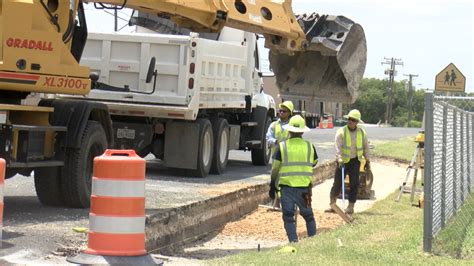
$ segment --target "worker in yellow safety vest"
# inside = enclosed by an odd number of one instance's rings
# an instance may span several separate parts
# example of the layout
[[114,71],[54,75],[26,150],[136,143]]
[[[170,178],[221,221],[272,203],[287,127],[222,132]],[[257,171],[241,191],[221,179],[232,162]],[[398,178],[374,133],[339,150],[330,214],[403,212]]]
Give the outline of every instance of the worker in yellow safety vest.
[[[353,109],[344,117],[348,119],[347,125],[338,129],[335,138],[335,144],[337,165],[335,173],[333,185],[330,194],[330,204],[335,203],[342,187],[342,167],[344,167],[344,173],[349,175],[350,190],[349,197],[349,204],[345,211],[346,214],[353,214],[359,185],[360,164],[365,160],[368,165],[369,163],[369,148],[367,135],[364,129],[358,125],[363,122],[361,119],[361,114],[359,110]],[[334,212],[333,208],[329,208],[325,212]]]
[[305,220],[307,229],[308,236],[314,236],[316,233],[316,223],[311,206],[311,191],[312,187],[311,183],[313,174],[313,168],[317,163],[318,158],[315,147],[309,142],[302,138],[303,133],[310,130],[305,124],[304,118],[299,115],[294,115],[284,127],[289,133],[289,138],[279,143],[275,150],[272,167],[269,196],[273,199],[276,197],[276,192],[280,191],[281,198],[280,198],[283,217],[284,227],[290,242],[298,242],[295,220],[295,207],[298,207],[302,216]]
[[[279,104],[278,116],[280,118],[276,121],[272,122],[268,129],[266,135],[267,145],[269,145],[271,150],[271,156],[273,157],[274,152],[279,143],[287,139],[289,135],[287,130],[282,127],[288,123],[291,117],[294,109],[294,104],[290,101],[285,101]],[[280,195],[278,193],[273,203],[273,208],[280,208],[280,204],[279,199]]]
[[292,115],[294,108],[292,101],[285,101],[279,104],[279,108],[278,115],[279,119],[271,123],[271,124],[267,130],[266,136],[267,144],[271,147],[272,151],[272,156],[277,145],[288,138],[288,131],[282,127],[287,124]]

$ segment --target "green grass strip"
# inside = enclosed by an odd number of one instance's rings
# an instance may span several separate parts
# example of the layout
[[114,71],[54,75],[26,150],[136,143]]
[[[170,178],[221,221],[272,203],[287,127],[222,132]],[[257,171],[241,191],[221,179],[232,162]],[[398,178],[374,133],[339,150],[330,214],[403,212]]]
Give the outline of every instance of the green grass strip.
[[415,152],[417,144],[414,137],[406,137],[398,140],[392,141],[374,141],[370,143],[375,146],[370,152],[371,156],[376,157],[390,158],[409,162],[412,158]]
[[401,202],[394,202],[395,192],[386,199],[378,202],[368,211],[355,215],[355,222],[351,225],[345,225],[325,233],[319,234],[313,238],[305,239],[293,245],[296,249],[296,253],[284,253],[280,251],[281,247],[259,252],[255,251],[249,251],[235,255],[207,261],[213,265],[322,265],[330,264],[335,265],[440,265],[454,264],[459,265],[472,265],[472,261],[459,260],[449,257],[432,256],[422,252],[422,209],[410,206],[409,197],[402,197]]

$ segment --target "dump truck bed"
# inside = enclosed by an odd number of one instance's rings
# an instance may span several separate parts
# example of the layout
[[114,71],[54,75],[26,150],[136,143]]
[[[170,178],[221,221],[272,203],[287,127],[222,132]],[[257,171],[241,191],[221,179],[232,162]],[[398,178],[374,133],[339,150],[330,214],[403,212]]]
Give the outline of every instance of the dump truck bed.
[[[137,104],[157,111],[175,108],[191,111],[196,109],[219,108],[245,108],[247,95],[251,96],[259,93],[261,82],[254,66],[255,35],[237,30],[229,29],[234,36],[232,40],[220,41],[199,38],[196,33],[189,36],[182,36],[162,34],[115,34],[91,33],[81,60],[81,64],[90,67],[92,72],[96,72],[99,76],[97,85],[86,98],[103,101],[110,105],[132,106]],[[154,66],[155,75],[148,84],[146,80],[151,58],[156,58]]]

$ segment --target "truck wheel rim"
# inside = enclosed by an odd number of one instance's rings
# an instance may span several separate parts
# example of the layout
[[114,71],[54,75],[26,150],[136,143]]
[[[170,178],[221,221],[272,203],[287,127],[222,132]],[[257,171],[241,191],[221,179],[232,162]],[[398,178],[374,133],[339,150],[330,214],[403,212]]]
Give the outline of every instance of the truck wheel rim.
[[228,138],[227,134],[225,130],[223,130],[221,135],[219,151],[219,159],[221,163],[224,163],[226,159],[228,143]]
[[205,166],[209,165],[210,161],[211,149],[211,137],[209,132],[207,130],[204,135],[203,144],[203,151],[202,161]]

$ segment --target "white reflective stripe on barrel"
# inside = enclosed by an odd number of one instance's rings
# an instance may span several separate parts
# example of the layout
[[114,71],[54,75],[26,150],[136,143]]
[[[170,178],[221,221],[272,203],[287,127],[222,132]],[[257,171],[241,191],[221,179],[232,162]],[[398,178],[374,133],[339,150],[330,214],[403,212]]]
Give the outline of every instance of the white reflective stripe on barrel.
[[92,186],[92,195],[100,196],[121,197],[145,197],[145,181],[124,181],[112,180],[100,179],[94,178]]
[[112,217],[102,216],[90,215],[89,225],[89,229],[91,232],[104,233],[108,233],[112,234],[116,233],[121,234],[126,234],[145,233],[145,216],[137,217]]

